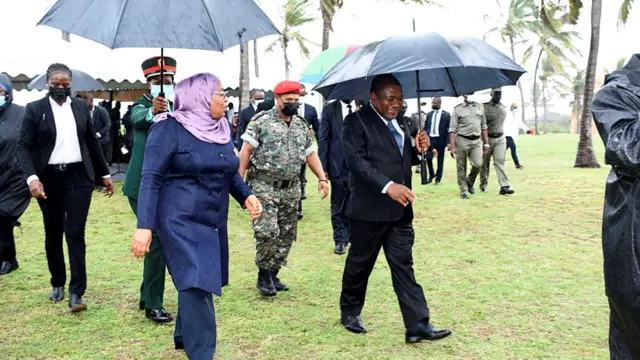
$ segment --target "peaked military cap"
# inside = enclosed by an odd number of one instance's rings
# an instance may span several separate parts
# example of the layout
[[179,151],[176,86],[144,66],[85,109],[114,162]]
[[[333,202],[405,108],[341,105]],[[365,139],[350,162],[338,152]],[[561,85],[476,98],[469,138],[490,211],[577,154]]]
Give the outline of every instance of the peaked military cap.
[[[161,71],[162,62],[161,57],[157,56],[145,60],[142,64],[142,69],[145,76],[147,78],[160,75]],[[175,75],[176,71],[177,64],[176,60],[170,57],[164,56],[164,75]]]

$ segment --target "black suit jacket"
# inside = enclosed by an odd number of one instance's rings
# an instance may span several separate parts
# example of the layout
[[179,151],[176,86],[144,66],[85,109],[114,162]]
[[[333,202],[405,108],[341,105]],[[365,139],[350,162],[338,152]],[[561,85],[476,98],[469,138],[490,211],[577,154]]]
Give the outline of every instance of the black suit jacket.
[[[251,119],[256,114],[256,110],[252,104],[241,110],[238,121],[238,133],[239,133],[238,137],[242,136],[246,130],[247,127]],[[241,141],[243,140],[238,140]]]
[[335,101],[324,106],[320,122],[318,138],[319,155],[324,171],[328,173],[331,179],[348,178],[348,169],[344,160],[341,141],[341,134],[343,123],[342,105],[340,101]]
[[109,142],[110,138],[110,130],[112,125],[111,120],[109,114],[107,110],[99,106],[94,106],[93,116],[92,123],[95,131],[102,136],[97,140],[101,144],[105,144]]
[[342,148],[349,171],[349,189],[343,209],[346,216],[354,220],[367,221],[380,221],[387,222],[413,219],[413,212],[411,204],[404,207],[393,200],[386,194],[382,194],[383,188],[391,181],[411,188],[411,166],[419,164],[417,151],[411,144],[411,138],[408,125],[403,119],[399,123],[404,132],[404,145],[403,156],[399,151],[393,136],[380,117],[369,104],[359,111],[348,116],[344,121],[342,132]]
[[[49,97],[47,96],[40,100],[27,104],[22,124],[18,151],[25,176],[36,175],[40,178],[44,171],[55,146],[56,134],[56,128]],[[89,111],[85,101],[81,99],[71,98],[71,107],[74,115],[83,164],[91,183],[95,182],[96,174],[100,177],[110,174],[99,143],[96,138]]]
[[[439,129],[439,136],[431,138],[431,146],[437,148],[442,148],[446,147],[449,143],[449,128],[451,117],[449,113],[443,110],[440,118]],[[431,129],[434,112],[432,111],[427,114],[427,122],[425,127],[428,134],[430,134],[430,129]]]
[[305,103],[304,106],[304,119],[312,128],[317,141],[319,137],[319,128],[320,126],[317,111],[313,106]]

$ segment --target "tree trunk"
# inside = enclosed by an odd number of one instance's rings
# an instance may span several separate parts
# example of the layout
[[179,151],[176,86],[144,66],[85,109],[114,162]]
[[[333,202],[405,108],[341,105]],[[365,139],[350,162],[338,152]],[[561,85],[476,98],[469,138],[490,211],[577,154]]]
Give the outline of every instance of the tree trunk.
[[[525,123],[525,106],[526,108],[524,93],[521,80],[519,80],[517,84],[519,89],[521,101],[521,112],[522,122]],[[515,55],[515,50],[514,39],[512,35],[509,36],[510,43],[510,47],[512,55],[512,60],[517,63]]]
[[323,22],[322,37],[322,49],[323,51],[329,48],[330,34],[332,26],[332,22],[333,14],[329,11],[321,4],[321,10]]
[[241,50],[239,86],[239,99],[238,110],[240,110],[247,106],[249,102],[250,83],[249,64],[249,59],[248,42],[241,45]]
[[591,133],[592,124],[591,109],[591,105],[593,98],[599,46],[600,27],[602,8],[602,0],[592,0],[591,27],[591,34],[590,49],[586,73],[585,87],[580,125],[580,137],[574,167],[589,168],[599,168],[600,166],[596,159],[593,147]]
[[257,39],[255,40],[253,40],[253,49],[254,59],[255,73],[255,77],[259,77],[259,65],[258,52]]
[[283,40],[282,45],[284,57],[285,71],[285,76],[286,80],[290,80],[290,72],[291,64],[289,60],[287,51],[288,49],[288,42],[284,41]]
[[543,99],[542,97],[543,111],[543,134],[547,134],[547,108],[546,87],[546,81],[542,81],[542,93]]
[[535,135],[539,135],[538,120],[538,112],[537,110],[539,99],[537,99],[537,75],[542,54],[543,54],[543,49],[541,49],[537,60],[535,69],[534,74],[533,96],[534,108],[534,117]]

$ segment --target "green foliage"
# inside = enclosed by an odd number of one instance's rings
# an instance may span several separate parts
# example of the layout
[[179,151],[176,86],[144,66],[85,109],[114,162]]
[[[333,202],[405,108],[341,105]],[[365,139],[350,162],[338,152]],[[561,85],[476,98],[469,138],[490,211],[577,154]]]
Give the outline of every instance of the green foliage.
[[282,36],[267,47],[267,51],[273,51],[273,49],[279,42],[282,46],[284,50],[292,40],[294,41],[299,45],[302,55],[308,58],[310,53],[308,46],[310,44],[319,46],[302,35],[300,27],[316,20],[317,19],[308,14],[312,2],[309,0],[287,0],[283,7],[283,14],[284,26],[281,30]]

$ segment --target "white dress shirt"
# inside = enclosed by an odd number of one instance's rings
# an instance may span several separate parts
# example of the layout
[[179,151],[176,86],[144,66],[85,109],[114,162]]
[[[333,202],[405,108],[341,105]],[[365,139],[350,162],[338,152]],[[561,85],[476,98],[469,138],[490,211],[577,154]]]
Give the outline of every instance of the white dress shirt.
[[346,104],[342,101],[340,101],[340,102],[342,109],[342,113],[343,121],[349,114],[349,110],[348,106],[351,106],[351,109],[352,113],[356,111],[356,106],[354,101],[348,104]]
[[299,116],[303,118],[304,118],[305,112],[305,103],[301,100],[299,100],[298,113]]
[[508,111],[507,114],[504,125],[504,135],[508,137],[512,137],[514,141],[518,139],[519,135],[519,128],[527,132],[528,128],[522,121],[521,118],[516,116],[517,115],[515,111]]
[[[48,162],[49,165],[69,164],[82,162],[82,156],[77,131],[76,121],[71,106],[71,100],[68,96],[66,100],[61,106],[49,97],[55,124],[56,132],[55,144]],[[34,180],[40,180],[35,174],[28,177],[27,182],[29,184]],[[110,174],[102,177],[105,178],[110,178]]]
[[439,128],[442,111],[441,109],[439,110],[433,110],[431,126],[429,130],[429,136],[432,137],[438,137],[440,136],[439,132]]
[[[404,144],[405,136],[404,131],[399,125],[396,119],[392,119],[391,122],[396,130],[401,136],[402,140],[403,145]],[[382,115],[379,114],[375,108],[371,105],[371,107],[376,113],[384,123],[385,127],[388,127],[389,120],[385,119]],[[391,181],[385,185],[381,192],[382,194],[386,194],[388,188],[395,182]]]

